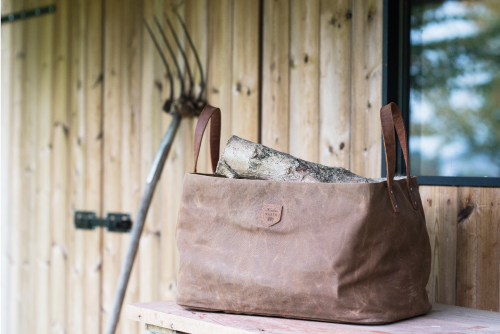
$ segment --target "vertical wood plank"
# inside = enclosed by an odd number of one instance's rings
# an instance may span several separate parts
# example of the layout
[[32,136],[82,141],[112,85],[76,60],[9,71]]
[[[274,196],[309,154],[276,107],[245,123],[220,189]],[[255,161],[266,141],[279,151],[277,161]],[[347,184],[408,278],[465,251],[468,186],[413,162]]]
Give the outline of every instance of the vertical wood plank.
[[[101,174],[102,136],[101,131],[102,69],[102,0],[92,1],[74,1],[70,9],[71,25],[71,57],[70,80],[71,85],[69,129],[70,139],[69,169],[70,167],[69,196],[70,204],[73,210],[95,211],[100,216],[101,198]],[[70,273],[68,277],[69,294],[67,298],[68,310],[69,331],[73,333],[98,333],[100,329],[101,260],[101,245],[102,229],[90,231],[69,228],[69,261]]]
[[253,142],[259,142],[259,69],[260,59],[259,48],[260,28],[259,24],[260,10],[260,1],[235,0],[233,7],[233,60],[232,83],[233,88],[232,105],[232,133]]
[[[12,86],[14,83],[12,79],[13,73],[12,69],[15,57],[13,53],[12,24],[6,25],[1,28],[1,69],[2,73],[1,80],[2,87],[1,114],[1,201],[1,257],[1,288],[2,292],[1,301],[1,305],[3,316],[0,330],[4,333],[10,333],[10,327],[12,319],[10,307],[12,282],[10,281],[12,270],[12,249],[13,245],[11,241],[13,228],[12,223],[12,208],[15,203],[12,199],[12,148],[14,131],[12,131],[12,121],[14,117],[12,113],[13,101],[11,97],[13,93]],[[14,7],[12,0],[2,1],[2,15],[12,12]]]
[[[121,147],[122,165],[122,176],[121,180],[122,194],[122,202],[120,212],[129,212],[134,217],[140,202],[145,178],[142,174],[143,157],[142,150],[146,144],[143,139],[142,124],[144,120],[144,111],[141,107],[142,99],[141,79],[142,75],[142,37],[141,33],[143,29],[141,16],[137,13],[143,13],[143,1],[121,2],[123,17],[120,23],[123,42],[120,46],[122,53],[120,61],[120,69],[122,73],[121,94],[122,104],[121,108],[122,126],[122,144],[126,145]],[[127,287],[127,291],[122,308],[126,305],[140,300],[142,288],[140,282],[141,270],[141,258],[140,253],[136,255],[135,264]],[[130,325],[125,317],[121,317],[117,333],[138,333],[141,327],[138,323]],[[120,272],[130,241],[130,234],[126,232],[125,236],[121,235],[121,245],[118,267]],[[149,291],[150,285],[154,282],[146,282],[143,290]],[[154,258],[155,252],[149,255]],[[150,128],[150,132],[154,133],[154,129]],[[114,280],[115,290],[117,280]],[[151,217],[151,213],[147,216]]]
[[[106,1],[105,6],[104,32],[105,36],[104,57],[104,83],[103,132],[104,137],[103,204],[104,212],[131,212],[133,220],[141,197],[141,141],[141,61],[141,42],[142,20],[140,13],[144,10],[141,1]],[[119,273],[130,241],[130,234],[105,232],[103,238],[103,282],[102,301],[104,313],[101,325],[105,326],[109,310],[112,305]],[[123,305],[137,301],[139,297],[139,276],[140,258],[136,257],[134,268],[131,275]],[[117,333],[131,333],[139,330],[136,324],[130,326],[122,316],[117,329]]]
[[[150,38],[146,33],[145,28],[141,25],[137,32],[141,39],[141,60],[142,83],[138,89],[142,89],[141,95],[140,126],[140,157],[141,163],[137,181],[140,186],[139,197],[142,196],[145,186],[145,181],[161,139],[161,119],[162,115],[161,94],[158,83],[161,83],[163,70],[160,66],[158,55]],[[145,224],[137,257],[139,261],[136,266],[139,277],[138,300],[158,300],[159,294],[159,282],[160,270],[159,266],[160,236],[160,202],[161,194],[158,186],[151,203]],[[163,3],[156,1],[145,1],[143,7],[143,16],[154,25],[153,20],[154,14],[163,22]],[[138,332],[142,326],[139,326],[129,332]]]
[[[24,22],[26,29],[24,37],[26,44],[26,76],[23,85],[24,90],[23,99],[24,117],[22,126],[29,131],[22,136],[25,174],[26,183],[23,187],[25,196],[23,209],[26,218],[22,245],[24,249],[20,252],[22,256],[23,271],[21,281],[22,286],[20,292],[24,317],[22,319],[32,318],[38,320],[36,313],[39,299],[44,297],[36,293],[37,282],[36,277],[42,267],[38,267],[37,258],[37,251],[40,247],[41,240],[35,237],[38,231],[37,219],[36,215],[40,198],[36,192],[41,185],[37,182],[39,173],[39,150],[38,141],[39,129],[38,125],[41,119],[40,111],[40,89],[39,85],[40,73],[39,61],[40,53],[39,37],[37,33],[40,27],[40,20],[28,20]],[[35,331],[35,322],[24,322],[20,324],[21,331]],[[25,5],[32,8],[39,6],[40,0],[29,0]],[[41,219],[47,224],[49,218],[45,216]]]
[[[104,13],[104,37],[105,41],[104,50],[104,88],[103,111],[103,196],[102,200],[103,214],[107,211],[118,212],[122,205],[121,191],[117,191],[121,186],[122,169],[121,150],[120,144],[122,137],[122,117],[121,113],[122,103],[120,96],[122,92],[121,84],[122,74],[120,60],[122,37],[120,24],[123,14],[119,1],[106,1]],[[103,314],[101,331],[104,331],[104,327],[107,321],[107,315],[111,306],[115,290],[115,286],[120,268],[120,260],[121,238],[118,234],[104,232],[103,237],[103,253],[102,302]]]
[[473,188],[460,188],[458,193],[459,209],[457,220],[458,228],[457,233],[457,305],[467,307],[477,308],[477,291],[476,278],[478,269],[476,265],[477,263],[477,254],[475,242],[478,236],[476,221],[473,216],[473,212],[475,205],[476,195]]
[[289,93],[290,49],[290,4],[289,0],[266,0],[263,4],[263,31],[262,102],[261,108],[262,118],[261,133],[262,131],[262,144],[283,152],[289,152]]
[[52,172],[51,176],[52,202],[51,218],[54,223],[51,230],[52,240],[51,268],[50,277],[50,323],[52,332],[57,333],[67,332],[67,319],[68,271],[69,267],[67,261],[68,254],[67,233],[71,225],[64,223],[70,221],[72,216],[68,206],[68,181],[69,117],[68,113],[69,105],[69,56],[69,11],[68,2],[64,0],[57,0],[57,12],[54,17],[55,22],[54,31],[54,58],[53,72],[54,88],[52,94],[53,107],[52,150]]
[[290,47],[291,51],[290,88],[290,154],[308,161],[318,162],[319,158],[318,144],[319,140],[319,40],[320,13],[319,1],[304,1],[292,0],[291,5],[291,24]]
[[383,19],[382,0],[354,0],[352,4],[352,78],[351,117],[351,160],[350,164],[352,172],[368,177],[381,177],[381,128],[379,114],[381,106],[382,76],[382,23]]
[[[102,215],[102,189],[103,185],[102,172],[102,153],[103,145],[102,140],[103,136],[102,121],[103,79],[102,47],[103,37],[103,0],[84,1],[87,7],[86,12],[86,34],[85,49],[86,53],[85,72],[86,76],[85,87],[85,109],[83,110],[85,119],[85,207],[95,210],[97,214]],[[84,321],[85,333],[99,333],[101,326],[102,253],[101,245],[103,232],[99,230],[92,233],[85,233],[83,238],[84,266],[85,275],[84,280],[84,302],[85,316]]]
[[209,40],[208,51],[208,78],[207,95],[208,103],[214,106],[221,108],[222,115],[221,134],[221,151],[232,134],[232,90],[233,32],[233,0],[209,0],[208,9],[208,28],[209,32],[208,36]]
[[426,288],[430,301],[434,302],[436,298],[436,292],[438,283],[436,277],[436,261],[435,257],[436,249],[436,230],[439,230],[439,224],[436,213],[439,211],[439,205],[435,195],[435,188],[431,186],[419,186],[419,191],[422,203],[426,221],[426,225],[429,236],[432,257],[431,262],[431,270],[428,282]]
[[[12,82],[11,86],[12,92],[12,118],[13,128],[12,143],[14,148],[12,156],[12,192],[14,207],[15,208],[12,212],[12,257],[11,276],[10,280],[11,284],[10,305],[11,314],[10,329],[12,333],[20,332],[23,328],[21,323],[23,316],[26,316],[20,292],[21,288],[26,288],[23,283],[23,253],[22,242],[26,238],[25,231],[25,226],[27,222],[25,220],[26,210],[19,210],[20,207],[26,207],[26,196],[24,196],[24,191],[25,183],[30,181],[25,165],[24,156],[26,133],[24,102],[24,82],[26,78],[26,42],[24,39],[26,28],[22,21],[11,23],[12,35]],[[10,8],[14,11],[21,10],[24,5],[24,1],[20,1]]]
[[420,191],[426,219],[428,231],[431,243],[432,257],[432,265],[430,277],[427,287],[431,302],[455,305],[456,277],[457,221],[457,187],[449,187],[421,186]]
[[439,259],[440,263],[439,268],[439,289],[436,302],[444,304],[455,305],[456,301],[456,260],[457,238],[457,226],[456,219],[458,212],[457,187],[435,187],[439,188],[440,196],[440,214],[439,216],[442,226],[439,231],[439,244],[440,252]]
[[500,270],[499,266],[500,258],[499,239],[500,199],[499,190],[494,188],[465,188],[459,188],[458,238],[457,243],[457,305],[495,311],[499,311],[499,284]]
[[352,13],[350,0],[335,1],[329,0],[322,0],[321,4],[320,29],[320,117],[319,163],[326,165],[349,168],[350,135],[351,74],[351,23]]
[[[69,14],[71,27],[70,44],[70,54],[71,58],[70,65],[70,104],[69,133],[70,137],[69,156],[70,179],[68,183],[70,205],[75,210],[93,209],[84,207],[85,184],[84,180],[86,171],[84,167],[85,151],[84,145],[87,138],[84,135],[86,123],[82,120],[85,107],[85,83],[86,77],[84,72],[85,64],[85,44],[84,37],[86,9],[82,1],[74,1]],[[68,260],[70,268],[70,274],[68,278],[68,286],[69,290],[68,303],[69,330],[74,333],[85,333],[84,318],[84,301],[85,287],[84,278],[85,274],[84,263],[84,236],[88,231],[69,229],[69,243]]]
[[478,188],[478,195],[480,200],[477,206],[478,215],[477,219],[478,229],[480,236],[477,240],[478,261],[477,265],[479,269],[477,287],[478,285],[477,294],[477,308],[487,310],[496,311],[500,311],[500,246],[500,190],[492,188]]
[[481,201],[478,207],[479,214],[478,221],[480,237],[477,241],[478,243],[479,261],[478,265],[479,269],[478,280],[478,303],[477,308],[485,310],[500,312],[500,189],[496,188],[479,188],[479,197]]
[[[35,318],[34,329],[40,333],[50,333],[50,323],[46,313],[50,306],[50,270],[52,241],[51,236],[51,175],[52,145],[51,141],[52,125],[53,65],[53,31],[54,15],[48,15],[37,19],[38,28],[36,32],[39,43],[38,48],[38,61],[36,65],[39,72],[37,86],[40,92],[37,99],[38,109],[36,151],[37,155],[36,184],[36,207],[34,213],[36,221],[35,228],[35,251],[33,260],[35,272],[35,297],[34,314]],[[38,5],[48,5],[39,1]]]

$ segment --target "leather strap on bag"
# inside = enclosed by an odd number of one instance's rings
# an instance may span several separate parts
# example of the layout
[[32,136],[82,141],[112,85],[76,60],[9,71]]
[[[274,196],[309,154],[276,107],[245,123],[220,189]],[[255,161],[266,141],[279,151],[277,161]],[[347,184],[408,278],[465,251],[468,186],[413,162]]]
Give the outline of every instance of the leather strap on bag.
[[391,103],[381,108],[380,114],[384,143],[386,162],[387,183],[389,195],[393,208],[394,212],[400,212],[393,191],[393,184],[396,165],[396,145],[394,128],[395,126],[402,149],[405,161],[406,169],[407,188],[413,209],[419,208],[415,199],[412,193],[414,189],[410,184],[410,174],[408,154],[408,144],[406,132],[403,119],[397,104],[391,102]]
[[221,128],[221,113],[220,109],[206,104],[200,115],[196,126],[194,140],[194,174],[197,170],[197,164],[201,143],[205,129],[210,119],[211,119],[210,134],[210,152],[212,171],[215,174],[216,169],[219,157]]

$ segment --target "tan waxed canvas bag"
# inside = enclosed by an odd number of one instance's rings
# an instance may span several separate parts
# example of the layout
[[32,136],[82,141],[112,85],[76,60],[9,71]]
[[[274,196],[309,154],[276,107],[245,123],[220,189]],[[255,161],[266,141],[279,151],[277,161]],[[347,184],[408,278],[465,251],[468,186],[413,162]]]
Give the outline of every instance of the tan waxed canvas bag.
[[[181,306],[202,310],[367,324],[382,324],[427,313],[431,308],[425,288],[430,274],[431,250],[416,177],[409,177],[407,137],[402,117],[397,106],[392,103],[380,109],[387,168],[387,179],[377,183],[314,183],[234,179],[211,175],[195,174],[186,174],[177,226],[177,243],[180,255],[177,302]],[[195,133],[195,165],[198,156],[202,135],[211,117],[210,141],[212,166],[214,173],[219,157],[220,125],[220,110],[208,105],[201,114]],[[396,148],[394,126],[398,134],[406,162],[407,178],[395,180]]]

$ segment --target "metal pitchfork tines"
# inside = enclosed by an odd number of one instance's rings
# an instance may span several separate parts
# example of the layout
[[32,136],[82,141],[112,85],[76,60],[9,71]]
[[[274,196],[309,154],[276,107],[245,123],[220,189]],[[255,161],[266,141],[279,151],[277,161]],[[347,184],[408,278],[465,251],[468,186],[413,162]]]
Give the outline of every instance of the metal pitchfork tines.
[[200,59],[185,25],[179,14],[175,13],[180,22],[186,38],[194,54],[201,77],[200,90],[197,96],[194,95],[194,82],[192,72],[181,44],[171,22],[165,14],[165,19],[183,58],[189,82],[187,90],[184,81],[184,75],[175,56],[174,51],[166,36],[158,19],[154,16],[154,22],[157,27],[177,70],[180,83],[180,96],[174,97],[174,79],[165,55],[149,24],[144,20],[145,26],[165,66],[170,87],[170,95],[163,105],[163,110],[172,115],[173,117],[154,159],[147,178],[145,190],[134,222],[132,226],[130,244],[120,272],[112,308],[110,312],[106,327],[105,334],[114,334],[117,326],[126,290],[139,244],[145,221],[152,198],[177,130],[183,117],[194,117],[199,115],[206,103],[203,99],[203,95],[205,88],[205,82]]
[[184,50],[169,18],[164,13],[164,18],[166,22],[184,61],[189,83],[187,91],[184,82],[184,75],[175,56],[174,50],[171,45],[156,15],[153,20],[168,51],[177,71],[180,84],[180,96],[176,98],[174,95],[174,79],[166,57],[161,48],[160,44],[155,36],[151,27],[144,18],[144,24],[166,69],[168,79],[170,88],[170,97],[164,102],[163,110],[170,113],[177,112],[184,116],[189,115],[194,116],[198,116],[207,102],[202,99],[205,88],[205,82],[201,62],[185,24],[179,14],[175,13],[183,29],[187,41],[194,54],[201,77],[200,90],[197,96],[194,95],[194,81],[190,65],[189,65],[186,54]]

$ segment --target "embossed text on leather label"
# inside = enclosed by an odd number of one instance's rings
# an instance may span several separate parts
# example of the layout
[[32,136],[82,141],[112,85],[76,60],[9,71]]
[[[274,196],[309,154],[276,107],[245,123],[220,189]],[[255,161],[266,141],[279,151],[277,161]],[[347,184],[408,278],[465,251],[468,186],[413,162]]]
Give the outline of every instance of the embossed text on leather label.
[[262,222],[269,226],[271,226],[277,223],[281,220],[282,209],[282,205],[270,204],[263,204],[262,208],[261,219]]

